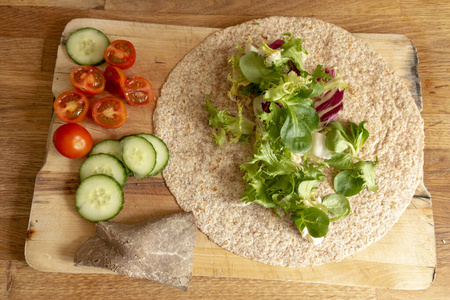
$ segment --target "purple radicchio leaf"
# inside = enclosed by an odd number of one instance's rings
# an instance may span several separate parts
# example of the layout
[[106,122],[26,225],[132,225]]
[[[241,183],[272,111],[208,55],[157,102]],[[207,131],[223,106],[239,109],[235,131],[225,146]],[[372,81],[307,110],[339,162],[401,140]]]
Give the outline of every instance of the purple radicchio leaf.
[[322,115],[320,117],[321,122],[319,126],[319,130],[325,127],[326,126],[333,120],[337,117],[339,113],[343,108],[343,102],[340,102],[339,105],[336,106]]
[[326,92],[314,103],[314,107],[318,114],[320,118],[319,130],[323,128],[329,124],[332,120],[336,118],[339,113],[343,108],[343,104],[344,90],[340,90],[337,88],[335,88]]
[[277,40],[276,40],[269,45],[268,44],[269,48],[270,48],[275,50],[281,47],[284,43],[284,41],[279,39]]
[[325,72],[331,76],[332,78],[336,77],[336,69],[331,69],[331,70],[327,68],[325,68]]
[[316,107],[315,108],[318,113],[319,113],[330,108],[335,106],[339,104],[343,99],[344,94],[344,90],[340,91],[336,88],[332,95],[330,99],[322,103]]
[[[325,73],[329,74],[332,78],[336,77],[336,69],[331,69],[325,68]],[[319,82],[323,79],[321,78],[320,78],[315,79]]]

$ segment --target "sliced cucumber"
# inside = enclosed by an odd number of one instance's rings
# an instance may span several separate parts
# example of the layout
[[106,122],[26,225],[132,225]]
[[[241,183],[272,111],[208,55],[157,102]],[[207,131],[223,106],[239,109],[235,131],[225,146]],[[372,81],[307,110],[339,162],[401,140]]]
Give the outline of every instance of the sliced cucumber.
[[120,141],[115,139],[107,139],[101,141],[94,145],[89,153],[89,156],[101,153],[113,155],[115,157],[120,160],[122,159],[121,152],[121,148]]
[[[94,145],[91,150],[89,154],[89,156],[100,153],[103,153],[112,155],[122,162],[123,164],[122,155],[122,147],[120,143],[120,140],[114,139],[108,139],[101,141]],[[132,176],[134,174],[124,165],[125,168],[128,176]]]
[[88,177],[81,182],[75,194],[75,202],[76,208],[80,215],[91,222],[97,222],[109,220],[118,214],[122,209],[124,201],[124,196],[123,191],[120,185],[116,180],[109,176],[100,174]]
[[104,62],[104,53],[105,49],[109,46],[110,42],[106,35],[102,32],[94,28],[89,27],[85,27],[77,30],[71,33],[67,39],[66,43],[66,47],[69,57],[76,63],[80,65],[98,65]]
[[124,186],[127,180],[128,175],[124,166],[118,159],[113,156],[108,154],[99,153],[88,157],[82,164],[79,170],[80,181],[82,181],[86,178],[92,175],[98,174],[102,174],[107,175],[112,177],[122,186]]
[[145,138],[134,135],[128,136],[121,141],[122,149],[122,157],[123,161],[128,168],[132,171],[137,179],[141,179],[145,177],[151,173],[156,163],[156,152],[154,148],[151,143],[146,140]]
[[137,135],[144,138],[152,144],[156,152],[156,163],[154,168],[150,174],[147,176],[153,176],[159,174],[164,168],[167,164],[169,159],[169,152],[166,144],[158,137],[152,134],[142,133]]

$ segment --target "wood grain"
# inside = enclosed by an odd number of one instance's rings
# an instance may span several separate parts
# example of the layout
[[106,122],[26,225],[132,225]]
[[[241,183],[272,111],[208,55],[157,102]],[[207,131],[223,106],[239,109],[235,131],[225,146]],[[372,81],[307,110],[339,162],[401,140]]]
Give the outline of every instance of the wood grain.
[[[26,264],[23,252],[35,178],[44,161],[51,116],[52,96],[51,87],[60,35],[67,23],[74,18],[86,17],[150,23],[224,28],[255,18],[272,15],[272,10],[261,9],[257,2],[244,0],[230,0],[209,14],[186,13],[181,10],[166,12],[135,9],[118,10],[101,8],[93,9],[80,5],[84,1],[71,1],[72,8],[59,7],[57,2],[31,0],[0,2],[2,28],[0,38],[20,39],[25,38],[42,39],[45,43],[36,45],[34,50],[28,45],[9,51],[8,45],[2,45],[4,53],[19,62],[21,55],[27,56],[34,71],[29,71],[23,65],[11,64],[3,56],[0,91],[0,148],[1,152],[0,185],[0,198],[2,202],[0,213],[0,268],[3,275],[0,281],[2,299],[81,299],[88,295],[93,299],[155,298],[160,299],[173,299],[182,297],[188,299],[273,299],[280,298],[321,299],[325,298],[348,299],[446,299],[450,282],[450,264],[449,183],[450,174],[449,141],[431,136],[425,131],[426,137],[436,140],[435,149],[429,149],[426,143],[424,173],[425,183],[433,198],[433,210],[436,238],[437,267],[436,278],[431,287],[421,291],[409,291],[264,280],[255,280],[232,278],[194,277],[190,290],[182,295],[175,290],[152,282],[135,280],[122,276],[99,274],[84,275],[77,274],[46,273],[35,271]],[[450,34],[450,3],[444,0],[436,1],[400,0],[386,6],[395,9],[396,14],[390,14],[385,5],[372,5],[370,12],[363,7],[374,2],[359,0],[341,1],[335,5],[326,5],[322,2],[299,0],[293,5],[287,1],[274,0],[272,4],[280,15],[287,15],[316,17],[338,25],[351,32],[403,34],[413,41],[417,49],[419,60],[419,72],[422,85],[423,113],[430,115],[429,120],[440,121],[448,120],[450,112],[448,96],[450,92]],[[247,8],[246,12],[230,11],[229,6]],[[156,6],[161,5],[158,0],[148,0]],[[109,0],[104,0],[104,7],[108,7]]]
[[[216,1],[206,0],[190,2],[185,2],[176,0],[162,1],[154,1],[136,0],[131,3],[118,0],[110,0],[105,3],[105,10],[130,10],[134,11],[138,10],[151,12],[178,13],[192,13],[204,15],[225,14],[231,15],[237,12],[241,15],[263,15],[270,12],[270,15],[276,15],[293,16],[298,15],[297,10],[301,8],[304,12],[311,14],[319,14],[323,12],[323,5],[317,1],[312,1],[301,3],[294,1],[288,1],[274,5],[274,2],[269,0],[260,0],[257,6],[250,2],[240,1]],[[345,14],[384,15],[399,15],[401,7],[400,1],[396,0],[392,1],[388,0],[383,0],[375,2],[369,2],[365,5],[358,5],[358,1],[353,0],[348,2],[348,9]],[[327,1],[327,5],[337,7],[341,5],[341,1],[337,0]]]

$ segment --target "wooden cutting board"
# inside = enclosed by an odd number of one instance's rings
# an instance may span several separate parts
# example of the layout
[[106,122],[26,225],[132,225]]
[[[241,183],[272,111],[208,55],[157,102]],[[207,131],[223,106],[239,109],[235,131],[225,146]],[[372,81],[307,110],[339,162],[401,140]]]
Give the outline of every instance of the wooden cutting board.
[[[430,195],[423,185],[416,192],[411,204],[394,227],[384,238],[360,252],[340,262],[315,267],[295,268],[276,267],[249,260],[224,250],[213,243],[201,232],[197,231],[193,271],[193,276],[206,276],[282,280],[401,289],[424,289],[433,282],[436,266],[434,229]],[[24,253],[28,264],[38,270],[50,272],[91,273],[111,273],[107,270],[85,267],[75,267],[72,262],[75,252],[83,241],[94,234],[94,225],[80,217],[75,209],[74,194],[79,182],[77,173],[83,159],[73,160],[65,158],[58,153],[51,142],[53,133],[63,122],[54,117],[48,137],[47,157],[44,165],[37,175],[29,222],[28,235]],[[152,82],[157,98],[161,87],[173,67],[193,48],[210,34],[220,29],[213,28],[186,27],[92,19],[74,19],[66,26],[59,46],[53,82],[53,93],[55,97],[64,91],[72,89],[69,79],[69,73],[75,65],[68,57],[64,44],[68,34],[81,27],[94,27],[104,32],[111,40],[124,39],[131,41],[137,50],[137,60],[133,67],[125,71],[128,77],[141,76],[148,78]],[[180,208],[166,186],[162,175],[138,181],[130,178],[124,190],[125,204],[122,212],[113,220],[124,222],[135,222],[152,217],[181,212]],[[406,82],[421,111],[420,82],[417,71],[417,54],[411,41],[402,35],[368,34],[355,34],[367,42],[387,60]],[[88,119],[82,123],[91,133],[95,142],[108,138],[119,138],[125,135],[144,132],[151,133],[154,106],[128,107],[128,120],[124,126],[116,130],[108,130],[101,128]],[[105,65],[99,67],[103,72]]]

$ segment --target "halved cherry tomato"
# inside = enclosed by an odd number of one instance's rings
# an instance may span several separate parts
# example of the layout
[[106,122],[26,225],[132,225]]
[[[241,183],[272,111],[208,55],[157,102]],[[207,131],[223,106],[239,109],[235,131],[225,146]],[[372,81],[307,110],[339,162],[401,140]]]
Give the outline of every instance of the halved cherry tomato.
[[107,62],[111,65],[116,66],[123,70],[131,67],[135,63],[136,55],[136,51],[132,43],[128,41],[124,40],[117,40],[112,42],[111,42],[109,46],[105,49],[104,53],[104,57]]
[[109,96],[107,97],[101,98],[95,102],[92,108],[92,116],[95,123],[103,127],[108,129],[113,128],[119,128],[125,123],[127,116],[125,103],[121,99],[114,97]]
[[136,106],[148,104],[154,101],[154,95],[151,83],[147,79],[140,77],[134,77],[127,80],[126,81],[123,86],[123,90],[124,96],[129,105]]
[[58,151],[62,155],[73,159],[82,157],[89,153],[92,147],[93,143],[92,137],[88,131],[82,126],[78,124],[73,123],[69,123],[58,127],[53,136],[53,140],[55,147]]
[[89,102],[86,96],[76,91],[66,91],[59,95],[54,102],[53,107],[55,112],[60,120],[67,123],[79,123],[84,120],[89,109]]
[[82,65],[74,68],[70,74],[70,80],[72,84],[79,92],[92,95],[100,94],[104,90],[105,86],[105,79],[101,71],[94,66],[86,65]]
[[104,74],[104,75],[106,82],[105,89],[113,95],[117,97],[122,97],[123,95],[122,87],[125,82],[127,79],[126,75],[123,71],[123,70],[115,66],[109,66],[105,69]]

